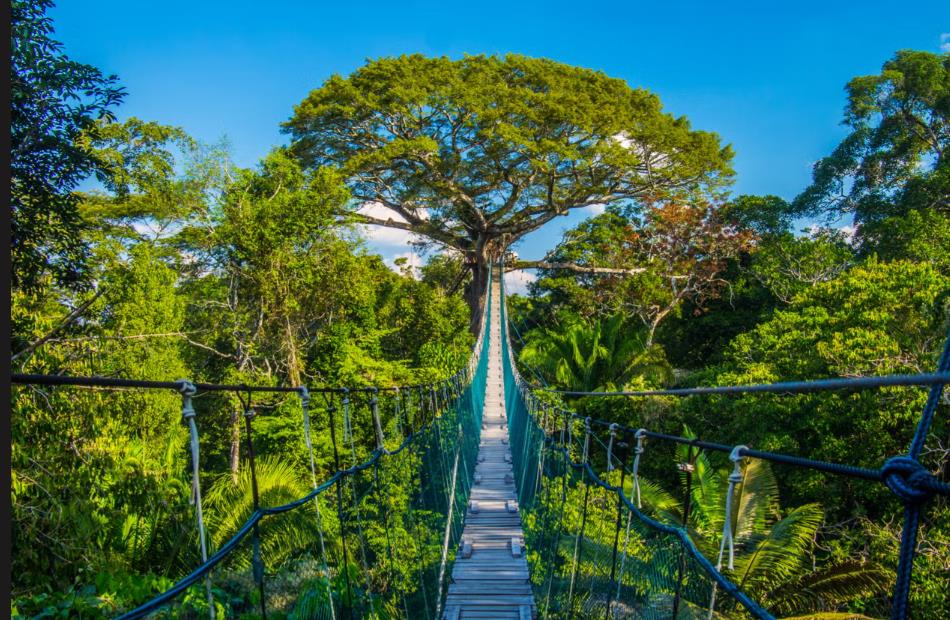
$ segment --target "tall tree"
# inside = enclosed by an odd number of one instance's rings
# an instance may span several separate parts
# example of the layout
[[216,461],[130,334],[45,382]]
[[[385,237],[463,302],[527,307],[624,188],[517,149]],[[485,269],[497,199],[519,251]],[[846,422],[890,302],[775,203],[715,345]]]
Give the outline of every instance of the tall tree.
[[517,239],[572,209],[592,205],[715,191],[731,178],[731,148],[721,146],[717,135],[691,129],[688,121],[663,112],[657,96],[595,71],[522,56],[467,56],[459,60],[412,55],[371,61],[348,77],[333,76],[301,102],[284,128],[293,138],[293,150],[306,166],[339,165],[359,204],[375,203],[392,211],[392,217],[358,216],[363,222],[411,231],[464,254],[473,276],[466,295],[472,314],[472,330],[478,327],[490,260]]
[[[214,283],[216,307],[228,309],[215,332],[215,347],[228,355],[241,373],[282,377],[292,385],[303,385],[308,355],[320,330],[336,319],[349,302],[357,306],[366,294],[366,284],[351,283],[362,275],[358,259],[353,252],[358,244],[338,234],[334,217],[349,196],[334,170],[324,168],[311,172],[303,170],[280,148],[265,156],[257,170],[233,170],[218,207],[203,220],[197,220],[182,229],[181,240],[197,259],[194,285],[207,277]],[[203,320],[213,320],[214,313]]]
[[11,154],[12,284],[15,289],[34,290],[48,276],[60,283],[75,286],[80,284],[88,251],[81,234],[82,220],[77,211],[78,197],[73,193],[80,183],[97,169],[97,160],[76,142],[77,138],[102,118],[112,118],[112,110],[125,96],[115,76],[106,76],[94,67],[73,61],[63,54],[61,44],[50,38],[53,32],[52,20],[44,14],[53,4],[51,0],[26,1],[14,0],[11,7],[12,31],[11,60]]
[[829,156],[818,161],[814,167],[812,184],[792,203],[797,214],[838,216],[843,213],[853,213],[858,223],[872,222],[889,216],[904,215],[910,210],[937,210],[947,216],[950,200],[950,54],[939,55],[923,51],[902,50],[884,64],[880,74],[853,78],[847,85],[848,100],[844,122],[852,131]]

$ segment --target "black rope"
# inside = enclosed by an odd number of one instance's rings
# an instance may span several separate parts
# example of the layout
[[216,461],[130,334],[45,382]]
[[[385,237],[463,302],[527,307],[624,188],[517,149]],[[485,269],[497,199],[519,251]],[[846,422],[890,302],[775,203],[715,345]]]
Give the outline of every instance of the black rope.
[[[242,386],[242,390],[246,393],[246,401],[241,397],[241,393],[237,391],[237,396],[243,407],[246,433],[246,447],[248,455],[251,478],[253,509],[256,513],[260,508],[260,499],[255,460],[251,422],[255,414],[252,408],[252,391],[246,386]],[[255,521],[252,533],[252,568],[253,576],[259,588],[261,615],[266,620],[267,615],[266,606],[266,593],[264,575],[264,565],[261,553],[261,536],[259,522]]]
[[[699,451],[696,452],[696,456],[693,455],[693,445],[689,445],[687,449],[687,461],[679,466],[685,474],[686,481],[684,495],[683,522],[683,527],[688,530],[690,513],[691,508],[693,472],[695,468],[695,462],[699,455]],[[686,565],[686,551],[681,548],[677,579],[674,598],[672,618],[678,618],[681,595]],[[726,519],[731,519],[730,515],[726,515]]]
[[[889,466],[891,474],[895,470],[908,467],[901,460],[907,457],[900,457],[879,470],[838,463],[822,461],[796,456],[745,448],[739,451],[741,456],[760,459],[782,464],[789,465],[882,483],[888,483]],[[911,471],[901,478],[910,480],[904,484],[909,493],[910,485],[933,494],[950,495],[950,484],[943,483],[920,467],[910,466]],[[704,449],[727,453],[731,453],[733,446],[705,441],[694,438],[671,435],[645,430],[645,436],[660,440],[694,446]],[[591,419],[592,424],[607,426],[613,423],[603,420]],[[560,413],[568,413],[572,419],[587,419],[559,408]],[[625,432],[634,432],[639,429],[621,426]]]
[[[617,501],[617,512],[612,552],[610,575],[610,584],[605,612],[605,620],[609,620],[613,594],[616,582],[616,565],[618,550],[619,536],[621,527],[624,504],[618,496]],[[619,487],[623,490],[625,483],[626,469],[629,440],[625,442],[617,442],[617,448],[619,455],[621,476],[620,477]],[[608,455],[608,466],[610,466],[610,455]]]
[[[16,373],[11,375],[11,383],[23,385],[69,386],[86,387],[156,389],[168,389],[179,391],[187,382],[183,380],[169,381],[157,381],[95,376],[75,376],[51,374],[30,374]],[[307,387],[309,393],[335,394],[361,392],[393,392],[440,386],[449,380],[400,386],[377,386],[350,388],[340,387]],[[302,386],[251,386],[240,384],[193,383],[194,387],[201,391],[296,393],[300,391]],[[452,377],[460,375],[461,370]]]
[[[933,487],[934,478],[918,460],[929,432],[942,392],[943,384],[932,386],[906,457],[893,457],[884,464],[882,471],[885,482],[891,491],[903,502],[904,508],[903,530],[900,545],[897,573],[892,604],[891,616],[894,620],[909,617],[909,594],[920,521],[921,506],[933,493],[950,494],[944,489]],[[948,336],[937,366],[938,373],[950,372],[950,336]],[[950,485],[940,485],[949,489]]]
[[542,391],[565,396],[580,397],[592,396],[603,397],[626,397],[685,396],[726,394],[775,393],[789,395],[793,394],[854,389],[868,389],[898,386],[936,386],[950,383],[950,372],[942,371],[935,373],[926,373],[907,375],[893,375],[869,377],[843,378],[831,378],[818,380],[781,382],[768,384],[740,385],[652,390],[604,392],[584,391],[569,391],[542,389]]

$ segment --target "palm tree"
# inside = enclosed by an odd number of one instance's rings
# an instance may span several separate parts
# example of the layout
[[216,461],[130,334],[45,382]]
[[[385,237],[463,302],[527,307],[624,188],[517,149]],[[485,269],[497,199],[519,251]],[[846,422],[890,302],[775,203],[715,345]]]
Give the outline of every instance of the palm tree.
[[661,385],[672,380],[672,370],[661,347],[655,344],[646,347],[641,333],[626,328],[622,315],[617,314],[600,321],[578,321],[557,330],[543,329],[531,337],[520,353],[519,359],[523,364],[537,369],[560,388],[579,391],[620,390],[638,377],[648,385]]
[[[786,511],[781,511],[776,481],[768,462],[757,459],[745,459],[742,465],[742,481],[736,485],[733,498],[732,528],[735,544],[734,568],[722,572],[754,599],[776,616],[801,619],[864,618],[858,614],[836,612],[849,602],[882,594],[892,579],[885,570],[871,563],[849,560],[814,567],[812,563],[816,535],[824,517],[822,508],[816,504],[808,504]],[[690,497],[689,523],[683,524],[683,506],[675,497],[649,480],[640,480],[641,495],[644,505],[663,521],[684,526],[699,550],[714,562],[717,558],[725,519],[725,498],[729,485],[729,469],[718,470],[711,465],[705,453],[701,452],[695,460]],[[687,460],[687,446],[678,446],[677,457],[681,463]],[[693,601],[694,609],[708,607],[709,601]],[[685,486],[685,472],[680,475]]]
[[[262,520],[260,525],[262,554],[270,571],[298,556],[314,552],[315,541],[318,537],[318,525],[314,509],[301,508]],[[219,545],[230,539],[240,528],[253,511],[252,486],[250,467],[242,467],[236,485],[230,475],[223,476],[214,482],[206,496],[207,522],[213,542]],[[261,506],[277,506],[297,499],[307,494],[311,489],[288,462],[267,457],[257,459],[256,472]],[[250,558],[248,553],[234,553],[235,567],[240,569],[249,566]],[[325,526],[332,524],[326,523],[329,511],[322,511]]]

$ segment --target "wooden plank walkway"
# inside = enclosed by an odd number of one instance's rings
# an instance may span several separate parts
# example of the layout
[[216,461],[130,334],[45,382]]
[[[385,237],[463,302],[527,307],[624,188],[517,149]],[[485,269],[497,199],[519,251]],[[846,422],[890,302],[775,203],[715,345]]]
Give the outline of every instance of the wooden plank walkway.
[[531,620],[536,613],[525,554],[521,518],[519,512],[509,449],[501,355],[500,285],[495,278],[491,298],[491,330],[489,346],[488,376],[478,461],[460,546],[457,553],[446,600],[444,618],[448,620],[481,620],[498,619]]

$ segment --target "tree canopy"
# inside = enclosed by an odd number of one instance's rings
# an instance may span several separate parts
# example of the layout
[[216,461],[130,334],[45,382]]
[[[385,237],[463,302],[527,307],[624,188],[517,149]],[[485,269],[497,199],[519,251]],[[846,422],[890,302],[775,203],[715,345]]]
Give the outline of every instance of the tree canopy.
[[[392,448],[432,416],[436,431],[343,483],[260,528],[270,614],[313,618],[328,603],[382,617],[414,616],[432,598],[426,588],[448,550],[442,524],[454,505],[444,448],[459,429],[456,462],[472,473],[478,421],[437,414],[439,394],[420,385],[450,376],[469,359],[492,259],[540,271],[527,296],[508,296],[513,354],[528,380],[574,390],[643,389],[914,373],[932,371],[950,325],[950,224],[947,159],[950,56],[901,50],[876,74],[848,83],[847,138],[814,168],[813,183],[792,203],[775,195],[729,197],[732,148],[664,111],[655,95],[597,71],[517,55],[428,58],[418,55],[372,60],[348,77],[333,76],[301,102],[284,128],[293,139],[247,170],[236,166],[224,144],[200,144],[179,128],[112,114],[124,94],[114,77],[65,57],[45,13],[52,2],[13,2],[12,362],[17,372],[270,386],[415,387],[327,392],[309,402],[309,441],[302,436],[302,401],[297,395],[204,391],[195,399],[206,532],[212,552],[236,532],[257,504],[287,503],[379,450],[377,427]],[[182,424],[182,395],[170,390],[102,390],[32,385],[17,387],[11,400],[12,617],[113,617],[167,589],[199,563],[187,426]],[[783,465],[773,473],[763,460],[748,458],[735,490],[736,583],[776,614],[826,618],[884,616],[900,532],[900,503],[884,485]],[[816,393],[614,398],[543,393],[540,419],[555,412],[682,435],[875,469],[905,448],[927,396],[923,389],[906,386]],[[523,433],[512,458],[542,465],[552,520],[521,503],[533,582],[588,573],[584,610],[596,606],[603,561],[623,530],[612,490],[588,486],[588,471],[524,455],[543,444]],[[687,532],[707,559],[717,555],[731,486],[727,457],[698,442],[665,448],[653,435],[638,466],[645,511]],[[914,569],[913,617],[944,618],[950,518],[946,498],[934,498],[923,512]],[[219,617],[253,617],[259,604],[253,546],[215,566],[212,598]],[[674,573],[676,558],[636,532],[625,538],[620,577],[643,592],[643,609],[665,609],[646,584]],[[356,224],[387,226],[417,234],[442,251],[418,269],[368,253]],[[606,446],[586,442],[565,416],[567,456],[582,458],[611,484],[631,485],[624,471],[601,467],[644,452],[617,433]],[[518,261],[508,250],[521,237],[571,210],[594,205],[606,208],[565,233],[544,261]],[[946,402],[941,402],[919,463],[945,481],[948,463]],[[210,611],[200,584],[159,613],[190,618]],[[855,229],[791,229],[797,217],[855,218]],[[315,537],[327,547],[335,575],[315,557]],[[538,553],[538,532],[555,534],[550,554]],[[254,476],[242,456],[242,442],[258,456]],[[78,191],[93,176],[99,189]]]
[[45,276],[73,286],[81,285],[87,249],[81,237],[82,220],[77,213],[78,197],[72,193],[84,179],[97,170],[97,160],[76,142],[81,134],[93,128],[97,119],[111,119],[113,109],[125,96],[116,76],[106,76],[97,68],[71,60],[63,53],[61,44],[53,39],[52,20],[44,13],[53,4],[51,0],[32,2],[13,0],[11,8],[11,147],[12,283],[15,289],[36,289]]
[[356,215],[357,221],[413,231],[440,245],[463,252],[474,273],[467,300],[474,310],[484,291],[489,257],[529,232],[574,208],[625,201],[646,202],[714,193],[730,181],[732,148],[722,146],[716,134],[692,129],[687,119],[664,113],[657,96],[597,71],[521,56],[467,56],[459,60],[412,55],[371,61],[347,77],[333,76],[304,99],[284,127],[293,139],[292,149],[306,167],[335,166],[342,171],[358,204],[376,203],[392,211],[391,218]]
[[848,102],[843,123],[852,131],[832,153],[815,164],[812,184],[794,200],[795,212],[808,215],[832,215],[852,212],[858,222],[869,222],[896,215],[903,215],[911,209],[938,209],[946,215],[950,198],[950,54],[939,55],[924,51],[902,50],[884,64],[880,74],[856,77],[847,84]]

